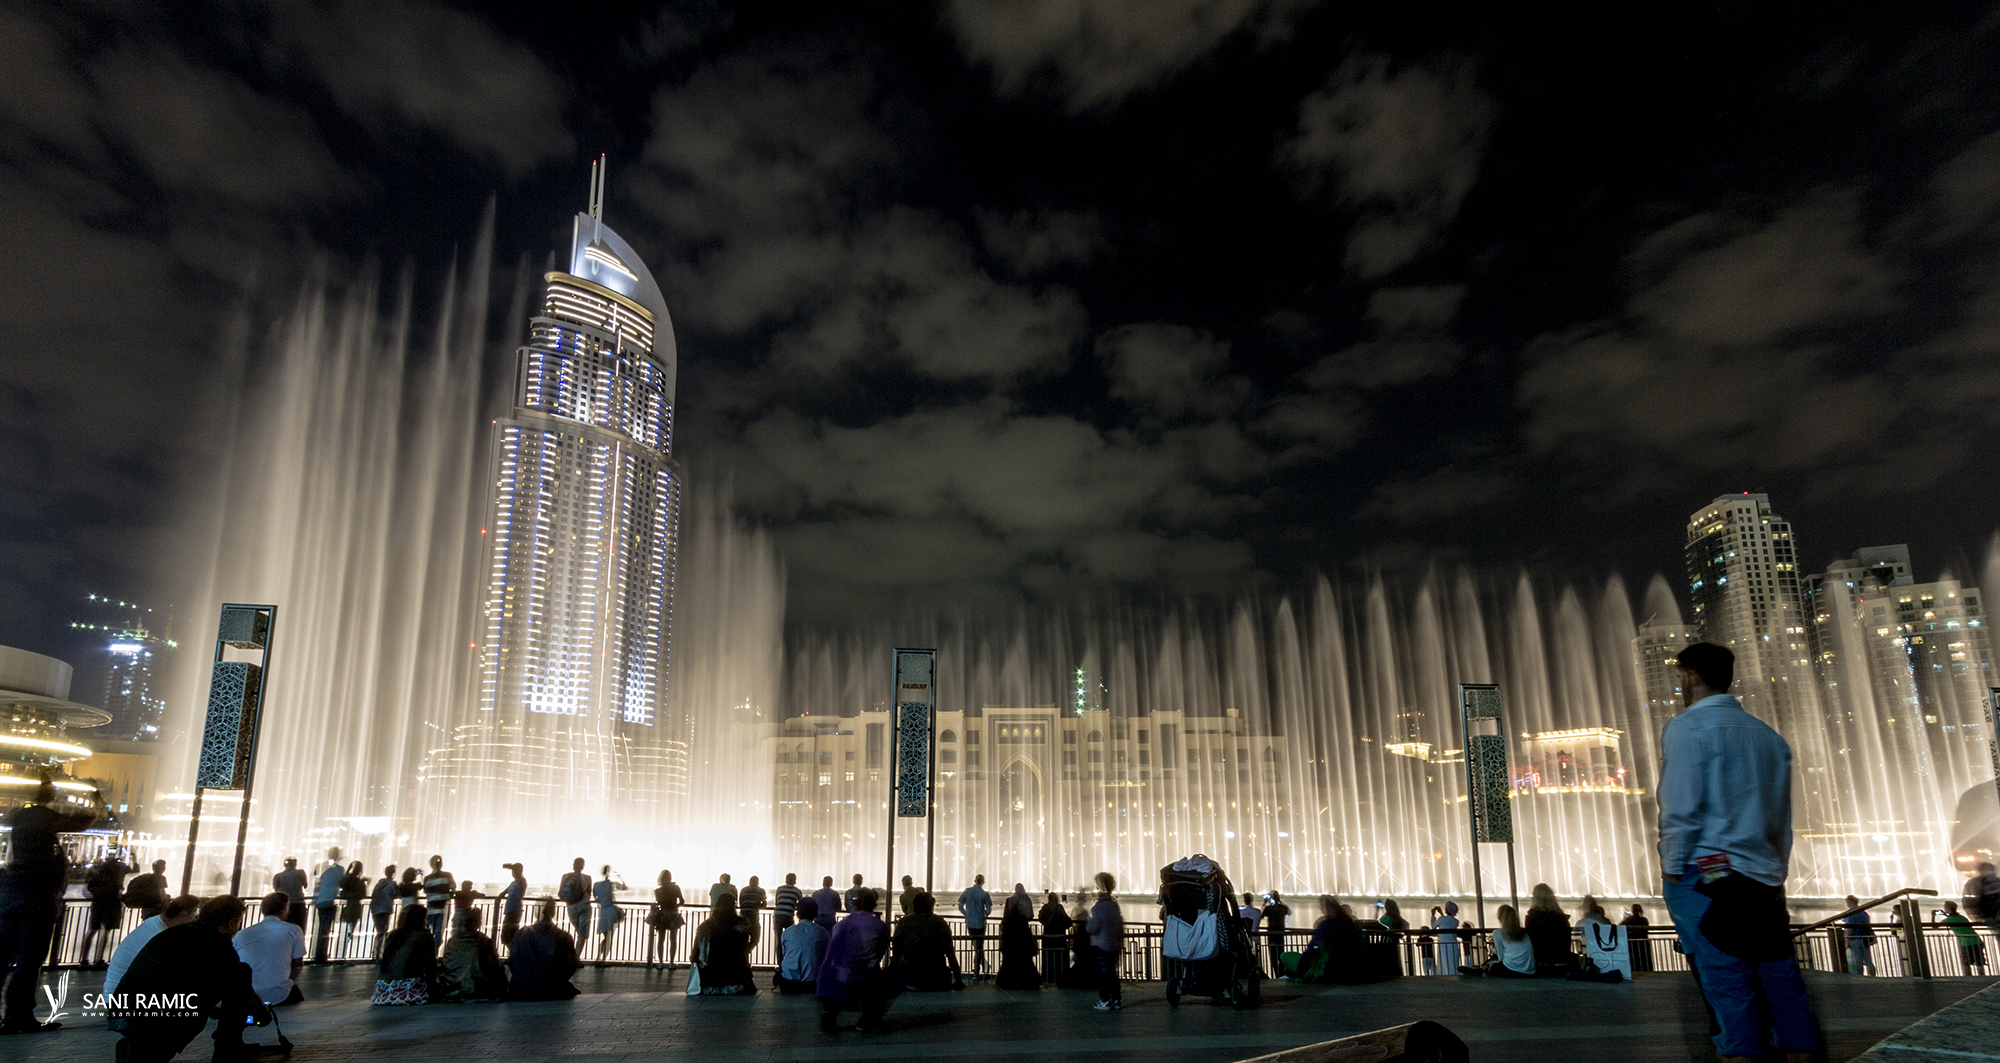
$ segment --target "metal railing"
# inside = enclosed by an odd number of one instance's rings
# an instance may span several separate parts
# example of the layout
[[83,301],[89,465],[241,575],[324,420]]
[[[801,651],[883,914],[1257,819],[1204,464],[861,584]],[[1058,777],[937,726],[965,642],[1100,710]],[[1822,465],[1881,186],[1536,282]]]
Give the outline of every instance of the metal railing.
[[[2000,964],[1982,969],[1969,961],[1977,954],[2000,961],[2000,941],[1986,925],[1952,927],[1939,922],[1898,922],[1872,923],[1874,974],[1883,977],[1961,976],[2000,972]],[[1458,973],[1441,967],[1440,931],[1428,928],[1399,931],[1364,925],[1364,934],[1375,942],[1393,941],[1401,974],[1411,977],[1452,976]],[[1832,919],[1794,928],[1794,947],[1803,970],[1849,972],[1846,927]],[[614,924],[603,961],[613,965],[643,965],[648,959],[648,902],[618,902],[617,909],[625,914]],[[1131,981],[1152,981],[1162,976],[1161,925],[1148,922],[1127,922],[1120,976]],[[374,921],[365,909],[353,925],[334,920],[329,930],[328,960],[339,963],[365,963],[374,961],[378,942]],[[1646,938],[1630,942],[1637,971],[1670,972],[1689,970],[1671,923],[1651,925]],[[91,910],[89,900],[68,898],[51,952],[52,966],[79,967]],[[969,978],[974,972],[978,953],[983,953],[988,974],[999,967],[999,920],[989,920],[984,938],[976,942],[955,913],[943,916],[952,930],[959,965]],[[758,912],[759,933],[750,956],[752,967],[775,968],[779,962],[778,937],[770,910]],[[1457,931],[1461,964],[1474,967],[1491,959],[1490,928],[1460,927]],[[586,965],[599,960],[599,910],[593,905],[577,952]],[[697,923],[693,918],[679,931],[665,962],[686,964]],[[498,938],[502,922],[498,898],[484,898],[473,905],[482,912],[482,930]],[[1309,928],[1288,927],[1283,935],[1283,950],[1304,953],[1312,935]],[[305,923],[308,959],[315,957],[318,914],[313,910]],[[1256,948],[1269,978],[1269,934],[1259,931]],[[138,911],[126,910],[121,916],[121,935],[141,922]],[[574,933],[566,905],[558,904],[556,925]],[[246,925],[261,919],[256,898],[247,898]],[[540,898],[527,899],[523,925],[533,920]],[[1035,924],[1045,963],[1053,957],[1051,943],[1041,937]],[[1580,928],[1575,935],[1572,951],[1583,954]],[[1903,891],[1873,903],[1922,894]],[[699,916],[701,909],[686,908],[683,916]],[[1968,933],[1978,948],[1964,945]]]

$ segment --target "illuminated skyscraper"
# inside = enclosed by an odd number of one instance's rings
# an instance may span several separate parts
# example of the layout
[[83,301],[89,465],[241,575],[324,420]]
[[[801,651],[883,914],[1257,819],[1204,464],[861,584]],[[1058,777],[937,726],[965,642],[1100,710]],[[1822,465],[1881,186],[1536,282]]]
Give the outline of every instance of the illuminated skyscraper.
[[123,615],[112,623],[72,623],[71,628],[103,632],[107,637],[105,682],[99,706],[112,717],[109,722],[90,730],[93,736],[121,741],[159,740],[167,709],[162,695],[168,663],[167,655],[176,645],[171,638],[171,617],[167,621],[166,635],[148,628],[151,609],[93,594],[88,600]]
[[1795,716],[1815,700],[1795,543],[1789,523],[1773,512],[1767,494],[1722,495],[1689,518],[1686,551],[1695,624],[1703,640],[1732,649],[1736,657],[1736,685],[1745,707],[1790,735]]
[[575,797],[659,796],[658,752],[673,736],[661,732],[667,694],[681,474],[670,454],[677,353],[668,311],[658,286],[640,257],[602,219],[602,170],[594,172],[590,211],[575,216],[566,269],[546,273],[544,298],[518,354],[512,415],[497,420],[479,709],[496,714],[474,730],[506,739],[515,753],[484,758],[503,778],[531,762],[536,792]]

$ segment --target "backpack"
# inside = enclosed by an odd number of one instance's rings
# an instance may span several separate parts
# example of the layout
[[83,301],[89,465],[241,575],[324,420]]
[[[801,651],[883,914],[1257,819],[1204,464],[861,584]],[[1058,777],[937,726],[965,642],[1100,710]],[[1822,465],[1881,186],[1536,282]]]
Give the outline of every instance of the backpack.
[[582,901],[585,895],[578,873],[573,872],[564,876],[560,886],[558,899],[568,904],[572,904]]
[[144,909],[160,906],[161,892],[160,877],[149,873],[134,877],[127,885],[122,900],[125,907],[132,909]]

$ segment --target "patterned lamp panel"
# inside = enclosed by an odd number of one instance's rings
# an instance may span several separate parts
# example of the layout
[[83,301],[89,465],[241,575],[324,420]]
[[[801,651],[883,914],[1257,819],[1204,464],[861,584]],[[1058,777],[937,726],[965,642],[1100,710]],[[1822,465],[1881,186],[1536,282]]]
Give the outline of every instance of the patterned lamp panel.
[[899,650],[896,655],[895,780],[897,816],[922,818],[929,814],[934,695],[933,672],[935,652],[928,650]]
[[238,606],[231,606],[223,608],[217,640],[233,647],[245,649],[263,649],[268,637],[269,615],[263,610]]
[[1476,735],[1468,737],[1466,754],[1472,777],[1472,800],[1477,842],[1501,843],[1514,841],[1508,790],[1510,778],[1505,737],[1501,735]]
[[195,784],[200,787],[222,789],[242,789],[248,782],[251,750],[256,723],[260,670],[256,663],[224,661],[213,664],[210,693]]

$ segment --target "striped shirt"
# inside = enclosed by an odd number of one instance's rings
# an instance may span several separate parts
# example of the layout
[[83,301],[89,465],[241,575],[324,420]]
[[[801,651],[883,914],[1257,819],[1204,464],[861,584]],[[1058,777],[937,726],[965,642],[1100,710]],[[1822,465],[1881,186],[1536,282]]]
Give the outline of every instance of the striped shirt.
[[773,911],[778,914],[791,915],[795,913],[798,903],[802,896],[802,892],[798,886],[789,883],[777,886],[773,892]]

